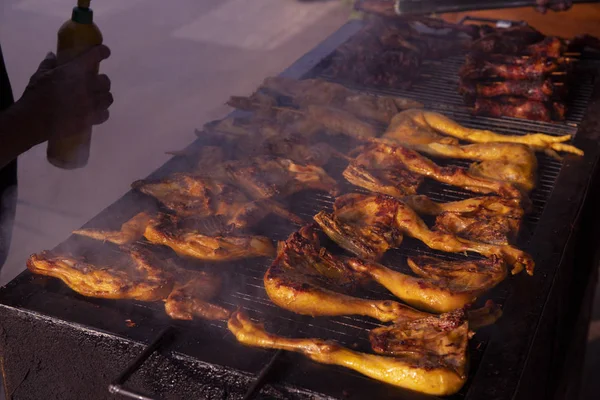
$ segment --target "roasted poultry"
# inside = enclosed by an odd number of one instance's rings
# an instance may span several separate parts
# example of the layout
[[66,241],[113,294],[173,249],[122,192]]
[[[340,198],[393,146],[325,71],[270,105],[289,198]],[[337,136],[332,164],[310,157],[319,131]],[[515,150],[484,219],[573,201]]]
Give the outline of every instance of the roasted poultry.
[[264,91],[279,99],[285,97],[294,105],[300,108],[306,108],[311,105],[331,106],[348,112],[356,117],[369,119],[387,124],[396,113],[404,109],[424,107],[421,103],[408,99],[394,96],[374,95],[349,89],[339,84],[318,79],[297,80],[283,77],[270,77],[265,80],[261,87]]
[[458,144],[458,139],[476,143],[521,143],[540,151],[549,150],[568,152],[579,155],[584,155],[581,150],[573,146],[563,143],[571,140],[571,135],[554,136],[538,133],[523,135],[505,135],[486,130],[473,129],[462,126],[454,121],[438,113],[421,110],[406,110],[394,117],[383,138],[391,140],[396,140],[406,145],[438,143],[447,144]]
[[510,183],[527,193],[535,187],[536,181],[537,159],[532,149],[525,145],[516,143],[478,143],[466,145],[452,145],[437,143],[431,143],[427,145],[414,145],[414,149],[431,156],[443,158],[475,160],[479,161],[470,165],[468,171],[472,176],[485,178]]
[[549,80],[547,79],[542,81],[514,80],[491,82],[482,82],[462,81],[459,87],[459,92],[468,99],[473,99],[479,96],[485,98],[503,96],[513,96],[522,97],[532,101],[543,102],[548,102],[556,93],[562,92]]
[[564,103],[556,102],[543,103],[522,98],[508,96],[495,99],[479,98],[475,100],[473,111],[474,115],[482,115],[494,117],[500,117],[504,116],[517,118],[521,118],[545,122],[551,122],[552,120],[563,121],[565,118],[566,111]]
[[59,278],[73,290],[85,296],[112,299],[132,299],[142,301],[154,301],[165,300],[165,311],[171,318],[190,320],[196,317],[207,319],[227,319],[230,312],[219,306],[209,302],[220,290],[221,280],[217,275],[204,271],[193,271],[179,268],[169,259],[162,259],[143,245],[121,246],[118,251],[110,250],[102,255],[102,263],[84,256],[79,257],[55,254],[48,251],[32,255],[27,262],[27,268],[34,273]]
[[221,286],[221,280],[218,276],[205,271],[192,271],[179,268],[174,275],[175,284],[172,291],[165,301],[165,311],[172,319],[187,320],[191,320],[196,317],[211,320],[226,320],[229,316],[231,312],[221,306],[208,302],[219,293]]
[[569,66],[563,58],[558,58],[530,57],[518,63],[509,63],[502,61],[485,60],[479,57],[468,59],[459,72],[460,79],[472,81],[486,79],[494,79],[501,78],[510,81],[539,81],[545,79],[553,73],[565,71]]
[[243,160],[229,161],[204,171],[204,175],[229,183],[240,188],[250,197],[257,200],[288,196],[303,190],[316,190],[328,192],[333,194],[337,193],[337,183],[320,167],[312,165],[302,165],[285,158],[266,156],[261,156]]
[[103,256],[101,264],[87,256],[75,256],[47,251],[31,255],[27,262],[27,267],[32,273],[59,278],[73,290],[85,296],[110,299],[133,299],[143,301],[155,301],[165,299],[173,288],[173,283],[169,272],[163,268],[165,263],[159,257],[140,246],[123,247],[120,251],[107,251]]
[[393,301],[368,300],[350,296],[350,292],[366,280],[366,275],[350,267],[347,258],[334,256],[321,247],[312,228],[304,227],[298,232],[293,233],[286,242],[280,243],[277,257],[264,275],[264,286],[269,297],[278,306],[299,314],[317,316],[354,315],[365,315],[384,322],[407,318],[412,319],[420,317],[425,314]]
[[335,201],[333,214],[322,211],[314,216],[314,220],[329,237],[344,249],[358,256],[363,259],[376,260],[380,259],[386,251],[400,245],[403,238],[401,232],[395,228],[394,217],[394,211],[396,207],[396,200],[382,196],[374,199],[352,195],[339,196]]
[[525,211],[519,199],[509,198],[505,198],[494,196],[486,196],[469,198],[464,200],[442,203],[435,202],[423,195],[416,195],[403,197],[402,201],[418,213],[428,215],[436,216],[445,213],[468,214],[475,214],[483,216],[503,216],[508,218],[521,219]]
[[162,214],[151,216],[146,213],[142,212],[123,225],[120,231],[110,231],[91,229],[83,229],[74,231],[73,233],[99,240],[108,241],[118,244],[129,243],[139,240],[143,235],[150,243],[168,246],[181,256],[212,261],[227,261],[255,257],[269,257],[275,253],[270,239],[261,236],[241,235],[224,235],[212,232],[203,233],[203,229],[207,229],[201,221],[183,219],[172,215]]
[[[229,318],[228,327],[240,343],[249,346],[272,349],[281,349],[300,353],[319,363],[343,366],[385,383],[432,395],[449,395],[457,392],[463,385],[466,380],[466,343],[470,335],[464,314],[448,317],[448,321],[436,322],[425,320],[420,325],[417,321],[412,325],[400,325],[394,330],[376,332],[372,337],[377,349],[386,353],[388,348],[396,349],[398,354],[392,357],[362,353],[345,348],[333,342],[316,339],[294,339],[282,337],[266,332],[263,326],[253,322],[242,311],[237,311]],[[415,343],[407,352],[398,347],[401,341],[397,339],[403,336],[407,337],[407,343]],[[417,330],[416,326],[422,329],[429,323],[432,325],[423,336],[423,330]],[[444,343],[458,345],[459,347],[443,347]],[[448,332],[447,337],[443,338],[444,329]]]
[[409,194],[414,194],[421,178],[416,177],[427,177],[437,181],[478,193],[496,193],[505,197],[521,197],[521,192],[511,183],[488,178],[482,174],[476,175],[461,167],[441,167],[429,159],[408,148],[384,143],[376,143],[367,146],[349,165],[343,174],[346,179],[353,184],[377,192],[392,195],[399,197]]
[[[529,274],[533,274],[534,262],[530,255],[510,245],[499,245],[464,239],[457,236],[436,230],[432,231],[426,225],[411,208],[399,200],[381,195],[375,195],[347,194],[336,199],[336,206],[331,214],[323,211],[315,216],[315,220],[329,237],[342,247],[361,256],[350,243],[367,240],[363,236],[369,238],[368,231],[353,228],[362,224],[361,220],[367,212],[365,210],[376,208],[378,212],[378,218],[393,219],[394,223],[387,226],[391,235],[398,238],[398,232],[420,240],[432,249],[453,253],[475,252],[488,257],[496,256],[505,260],[507,264],[513,267],[512,273],[516,274],[525,268]],[[384,251],[371,253],[371,258],[376,259],[382,255]],[[338,215],[344,216],[343,222],[340,222]],[[385,203],[385,207],[378,206]],[[386,235],[382,231],[379,235]]]

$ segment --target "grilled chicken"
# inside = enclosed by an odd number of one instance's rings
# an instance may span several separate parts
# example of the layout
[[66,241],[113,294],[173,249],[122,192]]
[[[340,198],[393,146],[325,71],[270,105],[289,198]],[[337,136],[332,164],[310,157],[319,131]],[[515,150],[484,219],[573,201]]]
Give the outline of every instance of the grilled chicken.
[[221,287],[221,279],[216,275],[203,271],[195,271],[180,269],[174,275],[175,283],[173,289],[165,301],[165,311],[172,319],[187,320],[192,320],[196,317],[211,320],[226,320],[231,312],[208,301],[217,295]]
[[278,98],[286,96],[295,105],[303,109],[311,105],[319,105],[332,106],[346,111],[360,118],[365,118],[387,124],[396,113],[404,109],[424,107],[421,103],[408,99],[394,96],[374,95],[349,89],[342,85],[335,83],[317,79],[298,80],[281,77],[269,77],[263,82],[262,89]]
[[[240,343],[249,346],[272,349],[281,349],[300,353],[314,361],[325,364],[337,365],[349,368],[379,381],[411,390],[433,395],[447,395],[455,393],[462,387],[466,379],[466,373],[457,373],[455,368],[448,368],[446,364],[460,359],[459,349],[444,349],[454,356],[446,358],[442,364],[440,355],[425,354],[424,348],[419,352],[407,352],[395,357],[389,357],[358,352],[343,347],[335,343],[318,339],[294,339],[282,337],[266,332],[262,325],[252,322],[244,313],[237,311],[229,318],[228,327]],[[400,337],[403,329],[401,325],[398,330],[386,336]],[[409,330],[407,336],[412,337],[417,331]],[[380,332],[381,340],[385,340],[386,332]],[[466,346],[462,357],[466,362]],[[430,343],[425,338],[421,339],[425,345]],[[452,343],[459,343],[459,340],[453,340]]]
[[337,183],[322,168],[312,165],[299,165],[288,159],[268,156],[261,156],[245,160],[231,161],[216,166],[204,172],[206,175],[218,180],[227,182],[239,187],[253,199],[261,199],[277,197],[285,197],[303,190],[318,190],[333,193],[337,192]]
[[34,273],[59,278],[73,290],[85,296],[112,299],[132,299],[142,301],[154,301],[165,300],[165,311],[173,319],[191,320],[195,317],[206,319],[227,319],[230,312],[223,308],[208,302],[212,298],[220,291],[221,280],[217,275],[204,271],[193,271],[179,268],[169,259],[163,259],[144,246],[133,245],[123,246],[117,251],[112,250],[108,253],[102,255],[103,261],[97,262],[89,257],[64,256],[47,251],[32,255],[27,262],[27,267]]
[[[465,306],[472,303],[481,295],[505,279],[507,272],[504,261],[498,258],[478,262],[451,263],[447,268],[455,268],[455,274],[449,273],[445,274],[443,269],[437,275],[432,273],[428,276],[421,274],[420,278],[413,277],[376,263],[363,261],[356,259],[351,259],[348,263],[356,272],[364,274],[370,277],[406,303],[418,309],[437,313],[448,312]],[[473,270],[474,264],[478,269]]]
[[252,225],[271,213],[279,215],[296,223],[302,223],[301,219],[287,210],[275,200],[268,198],[262,198],[258,200],[254,200],[241,190],[234,186],[209,178],[195,174],[177,173],[163,179],[154,181],[142,180],[134,182],[132,187],[159,200],[164,206],[173,211],[179,216],[199,218],[206,217],[217,217],[223,221],[225,225],[237,229],[241,229]]
[[537,159],[533,151],[526,145],[515,143],[479,143],[459,146],[436,143],[425,145],[416,145],[415,149],[426,154],[443,158],[479,160],[468,168],[472,175],[511,183],[517,186],[526,193],[534,188],[536,181]]
[[374,329],[369,334],[371,345],[375,352],[386,356],[399,357],[404,357],[414,360],[415,364],[421,361],[424,368],[429,364],[441,367],[453,372],[462,379],[466,379],[467,371],[467,352],[468,340],[474,335],[469,329],[469,322],[466,313],[462,308],[439,316],[431,316],[416,320],[395,323],[390,326],[386,326]]
[[[380,143],[368,145],[365,149],[350,165],[344,172],[344,177],[355,185],[377,192],[401,197],[407,194],[413,194],[416,190],[416,178],[412,178],[412,174],[433,179],[440,182],[459,187],[478,193],[496,193],[505,197],[518,198],[522,196],[518,188],[509,183],[471,174],[463,168],[457,167],[442,167],[413,150],[404,147]],[[398,171],[401,175],[399,179],[401,186],[395,190],[392,188],[395,182],[394,173]],[[382,173],[382,169],[387,169],[389,173]],[[406,182],[413,184],[411,188]],[[411,174],[403,172],[409,170]],[[385,179],[389,177],[393,179]]]
[[260,236],[225,235],[210,233],[204,234],[202,221],[186,220],[172,215],[162,214],[155,216],[150,216],[145,213],[140,213],[124,224],[121,231],[109,231],[90,229],[75,230],[73,233],[99,240],[108,241],[119,244],[132,242],[138,240],[143,236],[149,241],[154,244],[164,245],[171,248],[179,255],[203,260],[216,261],[227,261],[253,257],[269,257],[275,253],[270,239]]
[[[336,199],[336,207],[332,215],[322,212],[315,216],[315,220],[323,229],[328,236],[342,247],[361,256],[352,244],[369,239],[368,231],[364,229],[353,229],[353,226],[361,227],[361,219],[366,215],[370,215],[372,210],[377,210],[377,217],[387,221],[393,218],[394,222],[387,225],[388,236],[399,237],[398,232],[420,240],[432,249],[454,253],[475,252],[488,257],[497,256],[505,260],[507,264],[513,266],[513,275],[525,268],[529,274],[533,274],[534,262],[530,255],[510,245],[497,245],[471,240],[464,239],[444,232],[430,230],[414,211],[404,203],[396,199],[382,195],[371,196],[356,194],[347,194]],[[344,226],[344,230],[331,228],[329,224],[337,221],[339,215],[355,217],[353,219],[345,217],[352,222]],[[380,251],[370,253],[373,259],[379,258],[387,248],[382,247]],[[378,235],[385,237],[385,226],[382,226]],[[365,230],[367,234],[364,239]]]
[[474,115],[482,115],[494,117],[505,117],[521,118],[538,121],[549,122],[553,120],[564,121],[566,111],[564,103],[554,102],[544,103],[511,96],[506,96],[493,99],[479,98],[475,100],[473,111]]
[[442,203],[435,202],[423,195],[417,195],[403,197],[402,201],[418,213],[428,215],[436,216],[444,213],[467,214],[476,214],[484,217],[491,216],[503,216],[509,218],[521,219],[524,214],[524,210],[520,200],[503,198],[495,196],[486,196],[469,198],[464,200]]
[[347,258],[334,256],[319,246],[318,240],[311,227],[305,227],[298,232],[291,234],[287,241],[280,244],[277,257],[264,276],[264,284],[267,294],[274,303],[280,307],[299,314],[317,316],[356,315],[368,316],[384,322],[408,318],[412,319],[420,317],[425,314],[393,301],[370,300],[353,297],[347,294],[365,281],[366,275],[350,267]]
[[554,136],[538,133],[523,135],[505,135],[486,130],[473,129],[462,126],[454,121],[438,113],[421,110],[406,110],[395,116],[383,138],[400,142],[405,145],[438,143],[445,144],[459,144],[457,139],[477,143],[521,143],[540,151],[549,150],[567,152],[579,155],[584,155],[581,150],[573,146],[563,143],[571,140],[571,135]]
[[484,97],[515,96],[523,97],[533,101],[544,102],[550,101],[552,97],[560,92],[549,79],[541,81],[515,80],[492,82],[482,82],[462,81],[459,87],[459,92],[469,99],[472,99],[478,96]]
[[327,235],[341,247],[354,254],[364,259],[379,260],[388,249],[401,245],[402,240],[402,233],[395,227],[394,212],[398,204],[394,199],[382,196],[374,198],[365,196],[348,194],[335,199],[333,214],[322,211],[313,217],[315,221]]
[[110,299],[132,299],[144,301],[154,301],[163,299],[169,294],[173,286],[170,274],[163,268],[164,262],[141,246],[132,246],[119,251],[105,254],[102,263],[95,262],[88,257],[67,255],[45,251],[38,254],[34,254],[27,260],[27,267],[32,273],[59,278],[73,290],[85,296]]

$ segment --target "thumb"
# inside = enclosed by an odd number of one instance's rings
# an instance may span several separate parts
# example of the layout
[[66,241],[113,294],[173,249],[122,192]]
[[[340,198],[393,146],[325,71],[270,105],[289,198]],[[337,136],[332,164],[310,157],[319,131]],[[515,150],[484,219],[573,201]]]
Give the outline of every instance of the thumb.
[[49,52],[44,59],[40,64],[38,68],[38,72],[43,72],[51,70],[57,67],[57,60],[56,56],[53,52]]

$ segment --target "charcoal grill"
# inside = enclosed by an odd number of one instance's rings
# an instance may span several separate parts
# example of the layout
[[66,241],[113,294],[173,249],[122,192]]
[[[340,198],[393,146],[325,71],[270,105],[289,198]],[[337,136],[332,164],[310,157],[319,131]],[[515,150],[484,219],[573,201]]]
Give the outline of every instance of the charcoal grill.
[[[24,272],[0,291],[0,366],[8,398],[22,399],[95,399],[114,398],[112,393],[136,392],[139,399],[241,399],[251,388],[257,398],[332,398],[421,399],[430,397],[382,384],[345,369],[315,364],[297,355],[243,347],[237,343],[223,322],[178,322],[167,319],[160,304],[92,299],[78,295],[57,280]],[[511,277],[486,296],[503,305],[504,315],[498,323],[477,333],[469,348],[471,366],[468,382],[452,399],[482,399],[537,398],[573,394],[573,388],[562,380],[565,364],[576,375],[581,346],[571,345],[583,342],[589,309],[585,305],[593,285],[592,272],[596,257],[595,239],[600,236],[596,227],[596,167],[600,153],[597,142],[600,138],[600,88],[591,72],[597,69],[596,61],[582,59],[578,66],[581,78],[573,88],[565,123],[541,123],[509,118],[471,117],[457,92],[457,71],[464,57],[452,57],[426,65],[421,72],[428,77],[406,90],[390,90],[345,83],[359,90],[411,97],[467,126],[520,135],[533,131],[556,135],[574,133],[574,144],[585,151],[585,157],[567,155],[561,162],[542,155],[539,159],[539,182],[532,194],[533,211],[527,218],[519,240],[522,247],[533,255],[537,265],[535,275]],[[222,268],[235,271],[218,301],[225,306],[244,308],[252,317],[264,320],[269,331],[291,336],[328,338],[361,350],[368,350],[367,331],[380,325],[363,317],[310,318],[296,315],[273,306],[261,285],[269,260],[243,260]],[[354,35],[360,35],[362,22],[351,21],[283,73],[284,77],[326,77],[323,67],[332,51]],[[155,203],[142,195],[131,191],[90,221],[85,227],[116,227],[143,208]],[[333,199],[324,193],[302,193],[290,199],[290,209],[309,221],[319,210],[331,208]],[[457,260],[467,256],[437,253],[408,238],[399,249],[387,253],[383,263],[402,270],[406,255],[428,254]],[[468,193],[443,184],[428,184],[423,192],[439,202],[467,198]],[[296,227],[278,220],[264,224],[264,233],[276,240],[284,240]],[[150,176],[156,178],[187,168],[184,160],[174,158]],[[374,288],[361,293],[366,297],[393,298],[388,292]],[[71,237],[59,246],[67,246],[85,239]],[[127,368],[129,363],[145,351],[144,357]],[[189,148],[203,145],[201,138]],[[162,335],[168,327],[169,341]],[[452,160],[453,165],[467,165]],[[158,339],[160,343],[146,348]]]

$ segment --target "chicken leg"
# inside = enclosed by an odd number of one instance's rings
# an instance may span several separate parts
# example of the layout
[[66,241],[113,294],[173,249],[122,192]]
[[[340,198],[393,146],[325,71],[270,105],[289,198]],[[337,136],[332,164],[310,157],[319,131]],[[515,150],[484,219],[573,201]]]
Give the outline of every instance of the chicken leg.
[[433,395],[449,395],[457,392],[464,384],[466,380],[466,374],[459,374],[453,369],[448,368],[439,362],[438,357],[428,357],[422,358],[406,355],[395,357],[389,357],[358,352],[343,347],[333,342],[324,341],[319,339],[296,339],[286,338],[266,332],[263,326],[252,322],[244,313],[237,311],[229,318],[228,327],[240,343],[249,346],[271,349],[280,349],[299,353],[319,363],[343,366],[380,381],[411,390]]

